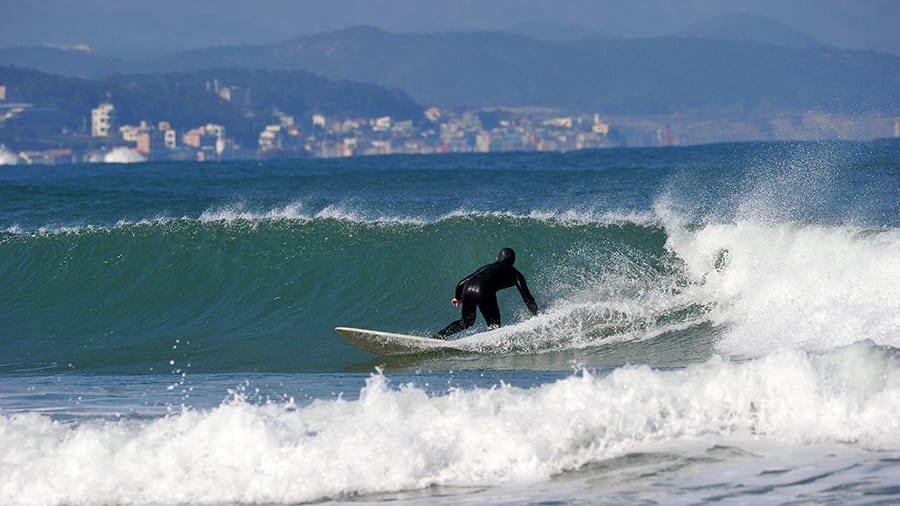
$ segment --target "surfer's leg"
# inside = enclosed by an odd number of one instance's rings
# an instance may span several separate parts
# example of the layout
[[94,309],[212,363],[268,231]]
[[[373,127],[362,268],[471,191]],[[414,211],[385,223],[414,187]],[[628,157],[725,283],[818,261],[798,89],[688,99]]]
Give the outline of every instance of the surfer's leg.
[[461,319],[452,322],[443,329],[436,333],[433,337],[439,339],[444,339],[449,336],[471,327],[474,323],[476,318],[476,309],[477,305],[469,301],[465,297],[462,306],[462,315]]
[[479,307],[488,327],[491,328],[499,328],[501,325],[501,317],[497,300],[495,295],[488,297],[483,297],[479,304]]

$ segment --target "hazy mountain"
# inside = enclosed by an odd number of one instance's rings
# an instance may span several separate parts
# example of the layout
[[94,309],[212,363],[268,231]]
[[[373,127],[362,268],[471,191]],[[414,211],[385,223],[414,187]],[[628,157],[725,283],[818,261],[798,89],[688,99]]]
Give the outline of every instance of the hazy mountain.
[[[534,106],[625,114],[659,114],[701,108],[738,108],[742,110],[788,110],[819,109],[838,112],[895,111],[900,97],[900,57],[872,52],[819,47],[805,48],[779,47],[768,44],[673,37],[630,40],[590,39],[567,41],[546,41],[498,32],[466,32],[431,34],[395,34],[364,26],[330,33],[300,37],[275,45],[207,48],[166,57],[119,63],[123,72],[183,72],[204,69],[231,69],[307,70],[330,79],[363,82],[403,90],[423,105],[478,107],[505,106],[525,107]],[[54,73],[97,76],[117,62],[97,57],[96,68],[70,73],[71,65],[37,68]],[[58,52],[64,62],[67,55],[80,62],[89,62],[89,55]],[[8,49],[0,57],[23,61]]]
[[605,38],[600,33],[583,26],[575,25],[569,25],[565,26],[548,23],[524,23],[511,26],[501,31],[507,33],[541,40],[556,41],[568,41],[598,38]]
[[607,37],[626,38],[656,37],[673,34],[687,26],[729,13],[744,12],[766,16],[830,46],[869,49],[900,54],[900,2],[893,0],[599,0],[273,0],[250,2],[243,0],[157,0],[150,2],[111,0],[8,0],[2,5],[0,46],[20,46],[88,44],[106,55],[134,57],[221,45],[268,44],[300,35],[334,31],[356,25],[370,25],[392,32],[425,33],[456,31],[495,31],[533,24],[583,28]]
[[121,71],[133,64],[126,60],[108,57],[80,50],[48,47],[12,47],[8,48],[0,48],[0,65],[17,66],[70,77],[91,78],[98,78],[112,73]]
[[[98,78],[113,72],[148,73],[190,72],[205,69],[308,71],[332,80],[349,80],[402,90],[422,105],[474,107],[555,107],[578,112],[593,111],[614,114],[659,114],[707,108],[726,108],[749,111],[818,109],[837,112],[896,111],[900,97],[900,57],[875,52],[807,46],[807,39],[763,18],[750,17],[744,32],[732,34],[734,38],[759,39],[754,26],[792,48],[757,42],[677,37],[626,40],[614,39],[541,40],[507,33],[482,31],[408,34],[390,33],[370,27],[358,27],[334,32],[298,37],[278,44],[205,48],[164,57],[136,60],[116,60],[79,52],[47,49],[18,51],[12,49],[0,50],[0,64],[29,66],[55,74]],[[723,17],[720,24],[705,24],[693,33],[720,34],[737,18]]]
[[731,13],[708,19],[688,26],[676,32],[676,36],[735,41],[758,42],[788,47],[801,48],[825,45],[820,42],[771,18],[762,15],[751,13]]
[[66,46],[84,44],[103,54],[127,57],[151,56],[215,45],[265,43],[271,43],[297,35],[294,29],[284,32],[271,28],[267,20],[250,12],[242,16],[240,6],[231,9],[227,7],[228,0],[217,1],[195,0],[188,2],[177,0],[158,0],[154,2],[136,2],[113,0],[11,0],[3,4],[3,22],[0,31],[0,46]]

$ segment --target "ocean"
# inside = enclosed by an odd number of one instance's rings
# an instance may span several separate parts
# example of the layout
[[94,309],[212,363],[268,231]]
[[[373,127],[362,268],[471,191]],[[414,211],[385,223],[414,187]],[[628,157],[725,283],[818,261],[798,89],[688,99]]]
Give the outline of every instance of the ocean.
[[[748,143],[669,148],[207,163],[183,162],[0,167],[0,505],[488,504],[897,504],[900,492],[900,140],[866,142]],[[480,315],[474,328],[455,337],[461,351],[383,358],[352,347],[333,331],[339,325],[428,336],[460,316],[450,302],[457,280],[494,259],[501,247],[512,247],[541,312],[532,318],[514,288],[499,293],[504,326],[487,330]]]

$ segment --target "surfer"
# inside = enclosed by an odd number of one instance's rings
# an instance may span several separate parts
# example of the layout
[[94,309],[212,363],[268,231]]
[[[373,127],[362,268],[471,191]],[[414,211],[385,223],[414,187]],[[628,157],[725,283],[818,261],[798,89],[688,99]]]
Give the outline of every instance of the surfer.
[[480,310],[489,328],[501,327],[501,318],[496,294],[499,290],[516,286],[525,304],[533,315],[537,315],[538,307],[527,286],[525,278],[513,265],[515,261],[515,251],[510,248],[502,248],[499,253],[496,262],[485,265],[458,282],[455,291],[455,296],[450,302],[455,306],[462,306],[460,319],[452,322],[432,337],[442,339],[473,326],[476,318],[476,308]]

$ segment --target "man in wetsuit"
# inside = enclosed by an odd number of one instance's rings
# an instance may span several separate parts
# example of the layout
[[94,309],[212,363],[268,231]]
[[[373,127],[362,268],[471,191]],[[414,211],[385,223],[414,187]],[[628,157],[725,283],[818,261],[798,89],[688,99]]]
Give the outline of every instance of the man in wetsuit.
[[443,340],[448,336],[471,327],[476,320],[476,308],[480,310],[489,328],[501,327],[501,319],[496,294],[499,290],[516,286],[526,305],[533,315],[537,315],[538,308],[527,286],[525,278],[513,265],[515,261],[515,252],[510,248],[502,248],[499,253],[496,262],[483,266],[468,276],[459,281],[456,287],[455,296],[451,302],[454,306],[462,306],[462,317],[438,332],[432,337]]

